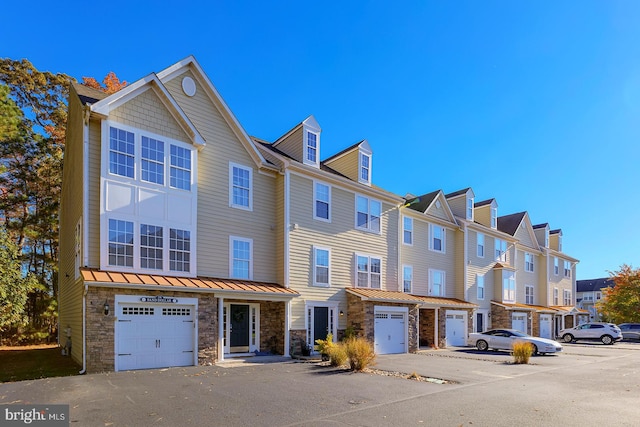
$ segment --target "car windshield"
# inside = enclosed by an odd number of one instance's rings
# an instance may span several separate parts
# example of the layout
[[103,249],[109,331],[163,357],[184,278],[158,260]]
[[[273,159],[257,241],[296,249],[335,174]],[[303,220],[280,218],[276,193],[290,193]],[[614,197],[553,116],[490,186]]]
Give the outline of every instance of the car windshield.
[[522,337],[527,337],[530,335],[521,332],[519,331],[511,331],[511,332],[513,336]]

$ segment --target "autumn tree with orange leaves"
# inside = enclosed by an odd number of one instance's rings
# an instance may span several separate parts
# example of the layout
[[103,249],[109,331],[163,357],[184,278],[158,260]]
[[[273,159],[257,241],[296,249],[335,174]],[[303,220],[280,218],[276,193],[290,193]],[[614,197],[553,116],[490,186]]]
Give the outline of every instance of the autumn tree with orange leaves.
[[615,284],[612,288],[603,289],[603,298],[596,305],[597,310],[602,313],[606,320],[616,324],[628,322],[633,322],[640,323],[640,269],[634,269],[629,265],[623,264],[618,271],[611,273],[611,277]]
[[[0,234],[5,233],[16,245],[20,268],[18,275],[29,274],[37,279],[38,286],[31,290],[20,321],[16,321],[15,331],[29,331],[33,335],[55,332],[58,264],[58,215],[61,191],[62,171],[67,114],[67,101],[69,86],[75,79],[65,74],[38,71],[27,59],[17,60],[0,57]],[[127,85],[121,82],[112,71],[104,78],[102,86],[93,78],[83,78],[87,85],[111,94]]]

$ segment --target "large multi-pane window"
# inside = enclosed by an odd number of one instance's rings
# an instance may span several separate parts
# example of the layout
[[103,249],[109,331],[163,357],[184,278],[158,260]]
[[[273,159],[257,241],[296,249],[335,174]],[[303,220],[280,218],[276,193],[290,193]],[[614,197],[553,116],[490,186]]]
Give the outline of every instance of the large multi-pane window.
[[140,264],[141,268],[156,269],[160,270],[163,269],[163,228],[158,226],[149,225],[145,224],[141,224],[140,229]]
[[330,286],[330,253],[329,249],[314,247],[314,284],[318,286]]
[[144,181],[164,185],[164,143],[165,142],[144,136],[142,136],[142,150],[141,154],[142,164],[141,162],[142,175],[141,179]]
[[135,150],[135,137],[134,133],[113,127],[110,127],[109,140],[109,169],[110,173],[126,177],[133,178],[134,176]]
[[408,245],[412,245],[413,243],[413,219],[409,217],[404,217],[403,220],[403,243]]
[[331,190],[331,186],[318,182],[314,183],[314,218],[327,221],[330,221],[330,210]]
[[477,233],[477,257],[482,258],[484,258],[485,248],[485,237],[483,233]]
[[564,277],[571,277],[571,265],[570,261],[564,261]]
[[413,271],[412,266],[405,265],[404,267],[403,265],[403,291],[406,293],[411,293],[412,291]]
[[233,207],[250,210],[252,209],[252,169],[235,164],[230,164],[230,198],[231,206]]
[[510,273],[504,273],[503,276],[503,302],[516,302],[516,285],[515,278],[514,274]]
[[190,231],[170,228],[169,239],[169,270],[176,271],[189,272],[190,270],[191,244]]
[[191,151],[175,145],[171,145],[170,150],[170,187],[186,190],[190,190],[191,186]]
[[507,242],[504,240],[496,238],[495,241],[495,260],[497,261],[506,262],[506,260]]
[[571,292],[572,291],[564,289],[566,290],[563,290],[563,305],[566,306],[571,306],[572,304]]
[[363,229],[378,233],[380,232],[381,202],[361,196],[356,196],[356,208],[357,212],[356,223],[356,228]]
[[249,239],[235,237],[231,237],[231,277],[239,279],[251,279],[252,273],[252,241]]
[[429,295],[436,296],[445,296],[445,272],[440,270],[436,270],[430,269],[429,272]]
[[134,222],[111,219],[109,219],[108,240],[108,251],[109,265],[116,266],[133,267],[134,235]]
[[357,286],[360,287],[380,289],[381,285],[381,259],[377,257],[357,255]]
[[525,253],[525,271],[529,272],[533,272],[534,270],[534,258],[533,254],[529,253]]
[[530,285],[526,285],[525,288],[525,304],[533,305],[534,303],[534,287]]
[[430,249],[433,251],[445,253],[445,228],[438,225],[430,224],[429,228],[431,236],[430,237]]

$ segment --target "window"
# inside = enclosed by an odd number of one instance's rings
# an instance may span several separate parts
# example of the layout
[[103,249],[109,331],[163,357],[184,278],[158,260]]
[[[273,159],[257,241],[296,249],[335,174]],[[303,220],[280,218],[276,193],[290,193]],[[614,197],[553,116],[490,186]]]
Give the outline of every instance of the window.
[[408,266],[407,265],[403,266],[403,291],[406,293],[411,293],[412,291],[412,287],[413,273],[412,266]]
[[478,274],[476,275],[477,291],[477,297],[480,301],[484,299],[485,290],[484,281],[484,275]]
[[318,135],[314,133],[307,131],[306,136],[307,134],[306,142],[305,163],[309,163],[315,165],[318,163],[317,158],[317,139]]
[[558,288],[554,288],[553,295],[553,305],[558,306],[559,304],[559,290]]
[[430,224],[430,232],[431,236],[430,243],[430,250],[445,253],[445,228],[441,226]]
[[360,153],[360,182],[366,183],[370,183],[370,165],[371,159],[370,155],[364,153]]
[[413,243],[413,219],[409,217],[404,217],[403,220],[403,243],[408,245],[412,245]]
[[445,273],[444,271],[429,269],[429,295],[434,296],[445,296]]
[[495,241],[495,260],[498,261],[506,262],[506,260],[507,242],[504,240],[496,238]]
[[558,251],[561,252],[562,252],[562,233],[559,233],[558,236]]
[[482,258],[484,258],[485,248],[485,243],[484,234],[482,233],[477,233],[477,257]]
[[241,279],[252,279],[252,240],[248,239],[231,236],[230,238],[231,272],[231,277]]
[[148,182],[164,185],[164,142],[144,136],[142,136],[141,168],[142,172],[141,180]]
[[381,230],[380,226],[381,206],[380,202],[361,196],[356,196],[356,208],[357,212],[356,225],[357,228],[379,233]]
[[534,287],[530,285],[526,285],[525,288],[525,304],[533,305],[534,303]]
[[314,247],[314,285],[319,286],[324,286],[328,287],[330,284],[330,253],[329,249]]
[[373,257],[360,255],[357,255],[357,287],[367,287],[379,289],[381,286],[381,259],[377,257]]
[[140,267],[143,268],[163,270],[163,231],[162,227],[144,224],[141,224],[140,229]]
[[571,263],[568,261],[564,261],[564,277],[571,277]]
[[331,187],[322,183],[316,182],[314,186],[314,198],[315,202],[314,207],[314,218],[327,221],[330,221],[330,209],[331,191]]
[[491,228],[496,229],[497,227],[497,208],[492,207],[490,211],[490,215],[491,215],[490,219],[491,223]]
[[133,267],[134,232],[134,226],[133,222],[109,219],[108,242],[108,251],[109,265],[118,266]]
[[515,302],[516,298],[516,291],[515,286],[516,288],[515,278],[512,272],[508,272],[510,273],[504,272],[503,279],[503,301],[508,302]]
[[169,251],[169,269],[173,271],[177,271],[190,272],[190,241],[191,243],[190,235],[190,231],[170,228],[169,239],[170,250]]
[[596,297],[595,295],[596,300],[600,300],[602,297],[602,293],[598,291],[595,293]]
[[559,275],[559,262],[558,257],[554,257],[554,273],[555,275]]
[[469,197],[466,200],[467,205],[466,210],[466,219],[472,221],[474,217],[474,199]]
[[109,169],[110,173],[126,177],[133,178],[134,174],[135,149],[134,138],[134,133],[113,127],[110,127],[109,146]]
[[252,169],[234,163],[230,163],[230,206],[236,208],[248,210],[252,210]]
[[186,190],[191,190],[191,151],[175,145],[171,145],[170,150],[170,187]]
[[564,289],[566,290],[563,290],[563,305],[565,306],[569,306],[573,305],[572,303],[571,292],[572,291]]
[[533,254],[527,253],[525,253],[525,271],[529,272],[533,272],[534,270],[534,261]]

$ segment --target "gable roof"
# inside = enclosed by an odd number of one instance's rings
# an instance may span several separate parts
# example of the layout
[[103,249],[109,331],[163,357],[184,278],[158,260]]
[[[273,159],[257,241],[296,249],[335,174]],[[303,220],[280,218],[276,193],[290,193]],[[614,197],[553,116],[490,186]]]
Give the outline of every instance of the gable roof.
[[549,227],[549,224],[547,223],[542,223],[540,224],[532,225],[532,228],[535,229],[545,228]]
[[576,292],[589,292],[598,291],[604,288],[614,287],[615,283],[612,278],[603,278],[580,280],[576,280]]
[[193,144],[200,148],[204,146],[206,142],[190,119],[171,95],[156,74],[152,73],[148,75],[91,105],[90,108],[91,112],[104,117],[108,116],[110,112],[144,92],[150,89],[154,90],[168,110],[186,134],[190,136]]
[[322,163],[327,163],[332,161],[362,146],[366,151],[371,152],[371,149],[366,139],[360,141],[331,156],[321,162]]
[[445,195],[445,198],[450,199],[450,198],[454,198],[459,196],[464,195],[470,190],[471,190],[471,187],[467,187],[467,188],[462,189]]
[[475,203],[474,202],[474,207],[480,207],[494,203],[497,205],[495,198],[490,198],[492,199],[489,199]]
[[549,233],[552,234],[562,234],[562,230],[560,229],[553,229],[555,230],[550,230]]
[[101,91],[84,85],[80,83],[75,82],[71,82],[71,85],[75,91],[83,105],[89,105],[99,101],[105,98],[109,95]]
[[514,236],[518,228],[524,219],[527,214],[527,211],[503,216],[497,218],[497,229],[510,235]]
[[446,216],[451,223],[458,224],[442,191],[437,189],[436,191],[420,196],[408,200],[403,206],[422,213],[428,213],[429,210],[436,202],[438,198],[442,200],[441,204]]

